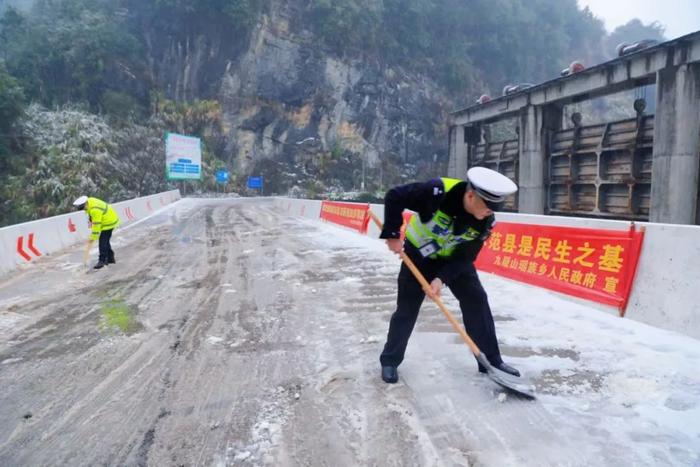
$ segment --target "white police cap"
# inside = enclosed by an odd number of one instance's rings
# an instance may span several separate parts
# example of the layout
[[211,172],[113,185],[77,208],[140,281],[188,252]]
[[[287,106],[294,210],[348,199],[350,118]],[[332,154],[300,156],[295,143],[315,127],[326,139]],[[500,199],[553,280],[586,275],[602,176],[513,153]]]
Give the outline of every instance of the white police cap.
[[73,206],[78,207],[84,206],[87,203],[88,197],[84,195],[78,198],[73,202]]
[[518,190],[517,186],[512,180],[496,171],[483,167],[475,167],[468,170],[467,177],[470,187],[488,204],[496,205],[504,202],[505,198]]

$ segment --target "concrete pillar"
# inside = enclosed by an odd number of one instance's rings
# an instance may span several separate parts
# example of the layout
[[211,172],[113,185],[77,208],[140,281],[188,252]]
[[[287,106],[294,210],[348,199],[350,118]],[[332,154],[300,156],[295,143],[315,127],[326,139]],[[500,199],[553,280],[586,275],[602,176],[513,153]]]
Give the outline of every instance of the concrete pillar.
[[456,140],[457,126],[453,125],[449,127],[448,138],[448,146],[449,152],[448,156],[447,177],[453,177],[456,172],[456,162],[455,158],[456,150]]
[[529,105],[521,110],[519,121],[519,177],[518,208],[519,213],[538,214],[544,214],[546,197],[545,178],[547,155],[547,142],[548,132],[561,128],[561,109],[556,107],[542,107]]
[[650,217],[650,221],[655,222],[683,224],[694,224],[698,221],[697,217],[700,137],[700,63],[692,63],[664,69],[657,73],[656,111],[654,121],[654,137]]
[[518,209],[519,213],[543,214],[545,205],[544,176],[545,161],[544,146],[542,139],[542,108],[530,105],[521,110],[519,121],[519,189],[518,197],[519,203]]
[[467,158],[468,152],[468,147],[465,141],[465,128],[461,125],[454,125],[450,134],[450,157],[448,165],[448,176],[455,178],[464,178],[466,173],[468,162]]

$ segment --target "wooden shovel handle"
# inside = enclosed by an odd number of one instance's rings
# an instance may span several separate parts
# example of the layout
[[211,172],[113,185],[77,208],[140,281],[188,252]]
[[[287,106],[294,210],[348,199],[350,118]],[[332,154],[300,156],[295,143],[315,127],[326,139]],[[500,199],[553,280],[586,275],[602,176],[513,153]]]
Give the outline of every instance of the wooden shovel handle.
[[88,263],[89,257],[89,255],[91,244],[89,241],[84,250],[83,259],[83,263],[86,268]]
[[[426,293],[438,306],[450,323],[456,332],[458,332],[464,341],[469,347],[473,354],[477,357],[481,354],[480,350],[461,325],[456,320],[447,309],[440,297],[433,296],[431,287],[423,275],[406,253],[401,251],[400,256],[402,260],[411,271]],[[379,229],[383,228],[382,221],[370,210],[368,213]]]

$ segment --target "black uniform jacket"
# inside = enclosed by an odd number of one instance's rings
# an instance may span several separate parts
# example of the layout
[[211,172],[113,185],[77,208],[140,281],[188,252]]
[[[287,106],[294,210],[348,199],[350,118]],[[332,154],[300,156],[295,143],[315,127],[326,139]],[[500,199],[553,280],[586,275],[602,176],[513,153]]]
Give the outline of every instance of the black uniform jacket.
[[429,222],[438,209],[453,217],[454,234],[458,235],[465,232],[470,227],[482,233],[478,239],[460,244],[455,251],[449,258],[441,259],[425,259],[409,241],[404,241],[404,250],[421,270],[426,261],[435,261],[441,263],[437,276],[441,279],[443,283],[448,284],[466,270],[472,270],[472,264],[481,249],[493,226],[495,220],[493,215],[480,221],[463,209],[463,198],[466,188],[466,182],[461,182],[445,194],[442,179],[433,179],[423,183],[412,183],[395,187],[389,190],[385,197],[385,206],[384,227],[380,235],[382,239],[400,238],[400,228],[403,221],[402,214],[405,209],[416,211],[423,223]]

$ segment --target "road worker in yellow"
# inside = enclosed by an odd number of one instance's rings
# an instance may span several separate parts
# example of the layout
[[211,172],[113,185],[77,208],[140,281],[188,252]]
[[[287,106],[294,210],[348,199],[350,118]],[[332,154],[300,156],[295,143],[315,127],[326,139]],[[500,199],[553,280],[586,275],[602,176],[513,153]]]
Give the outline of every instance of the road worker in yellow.
[[94,241],[99,240],[99,258],[97,263],[95,264],[94,269],[100,269],[106,265],[115,263],[115,257],[110,242],[113,230],[119,225],[120,220],[116,212],[111,205],[97,198],[84,196],[81,196],[72,203],[77,210],[85,210],[89,218],[91,229],[91,234],[85,249],[85,262],[87,262],[88,255]]

